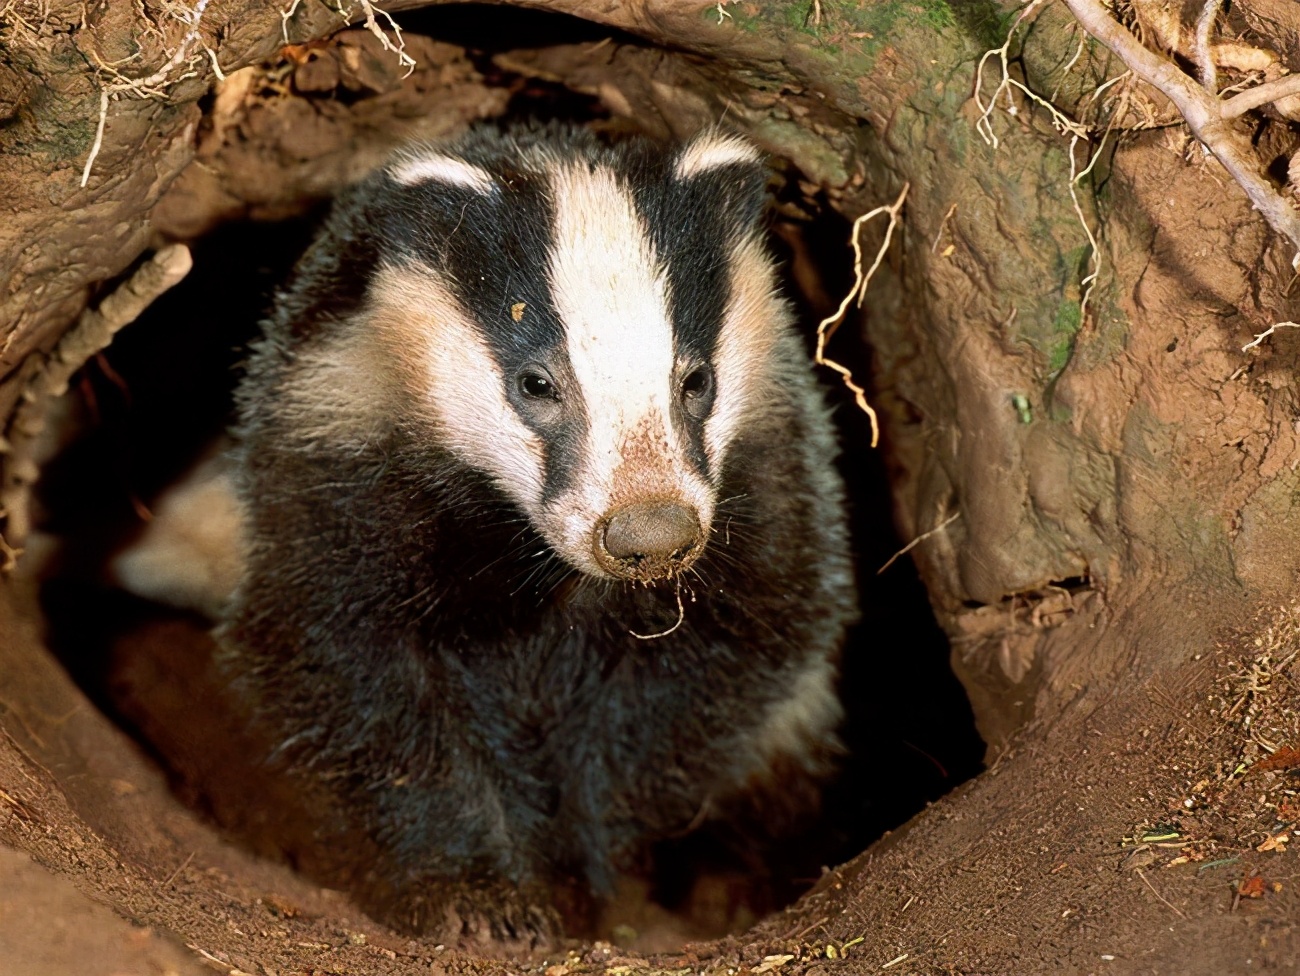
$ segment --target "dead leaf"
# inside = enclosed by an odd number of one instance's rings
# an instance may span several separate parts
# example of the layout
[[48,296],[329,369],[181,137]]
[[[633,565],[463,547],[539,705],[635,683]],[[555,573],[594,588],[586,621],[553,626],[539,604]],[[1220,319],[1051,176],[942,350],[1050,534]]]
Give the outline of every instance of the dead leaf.
[[1242,879],[1237,888],[1237,893],[1240,897],[1247,898],[1262,898],[1266,891],[1266,886],[1263,878],[1259,875],[1255,875],[1250,877]]
[[1257,852],[1277,851],[1282,853],[1285,849],[1285,844],[1290,840],[1290,826],[1270,836],[1256,848]]
[[1300,768],[1300,750],[1289,746],[1279,748],[1271,755],[1257,762],[1250,767],[1250,772],[1285,771]]

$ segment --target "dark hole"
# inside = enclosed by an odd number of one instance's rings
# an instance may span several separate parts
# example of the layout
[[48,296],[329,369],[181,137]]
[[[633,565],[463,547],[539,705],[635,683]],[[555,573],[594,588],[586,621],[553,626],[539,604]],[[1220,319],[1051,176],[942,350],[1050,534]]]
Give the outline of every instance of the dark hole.
[[[133,733],[170,773],[182,798],[266,853],[274,849],[217,788],[199,788],[194,768],[177,768],[167,747],[168,730],[155,727],[132,699],[149,680],[171,685],[173,697],[204,670],[200,662],[162,657],[154,670],[139,667],[140,649],[166,635],[198,630],[197,620],[104,587],[102,569],[106,554],[138,531],[159,493],[197,459],[228,422],[237,367],[273,292],[312,233],[313,217],[274,224],[229,224],[193,244],[196,265],[188,279],[153,305],[76,382],[82,433],[46,470],[38,491],[43,530],[74,541],[52,565],[43,592],[52,648],[91,699]],[[867,419],[834,376],[824,375],[845,449],[839,463],[850,491],[852,528],[863,604],[862,618],[845,647],[840,691],[848,715],[842,733],[848,752],[838,775],[826,786],[822,815],[761,863],[709,832],[659,846],[654,896],[664,905],[698,913],[700,877],[711,877],[749,912],[700,921],[712,933],[791,902],[815,882],[824,867],[845,861],[980,770],[983,751],[965,695],[948,665],[949,648],[909,559],[901,559],[879,577],[876,572],[903,544],[894,531],[887,475],[889,444],[873,452]],[[610,32],[578,20],[477,5],[434,7],[403,18],[404,28],[472,47],[481,54],[480,66],[517,94],[510,112],[588,119],[602,115],[587,97],[501,71],[489,63],[492,51],[603,39]],[[811,343],[817,321],[837,303],[852,281],[847,222],[816,201],[802,200],[792,177],[777,189],[784,215],[774,219],[773,243],[785,262],[789,290]],[[863,379],[871,375],[868,351],[847,326],[835,340],[834,355]]]

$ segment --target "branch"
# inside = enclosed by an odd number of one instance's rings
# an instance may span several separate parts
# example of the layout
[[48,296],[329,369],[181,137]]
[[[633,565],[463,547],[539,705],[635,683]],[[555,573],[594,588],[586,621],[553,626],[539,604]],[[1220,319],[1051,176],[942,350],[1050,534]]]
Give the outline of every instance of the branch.
[[1246,136],[1236,131],[1223,116],[1224,102],[1205,90],[1175,65],[1144,47],[1131,33],[1112,17],[1100,0],[1063,0],[1086,30],[1119,57],[1134,73],[1166,95],[1175,105],[1198,140],[1214,155],[1243,190],[1275,231],[1290,240],[1297,250],[1291,265],[1300,273],[1300,215],[1267,180]]
[[1293,74],[1248,89],[1221,102],[1221,117],[1225,119],[1235,119],[1246,112],[1272,102],[1288,97],[1300,95],[1300,74]]

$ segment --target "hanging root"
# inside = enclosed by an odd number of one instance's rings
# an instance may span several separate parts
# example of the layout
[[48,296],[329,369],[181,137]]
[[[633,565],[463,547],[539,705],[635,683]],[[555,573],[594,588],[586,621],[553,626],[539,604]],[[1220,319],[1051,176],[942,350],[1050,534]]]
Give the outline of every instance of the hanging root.
[[[1076,152],[1079,142],[1090,139],[1091,131],[1088,125],[1070,117],[1050,101],[1041,97],[1010,74],[1009,51],[1016,31],[1043,0],[1031,0],[1022,10],[1009,31],[1001,47],[985,52],[977,67],[973,100],[982,112],[976,123],[976,129],[987,144],[995,150],[1001,145],[991,122],[999,99],[1005,95],[1008,105],[1006,111],[1014,117],[1018,112],[1010,90],[1016,89],[1032,102],[1048,111],[1054,128],[1063,135],[1069,135],[1070,178],[1068,188],[1074,210],[1089,244],[1091,269],[1081,283],[1080,320],[1086,321],[1090,297],[1101,270],[1101,257],[1096,235],[1088,224],[1077,191],[1078,184],[1090,174],[1101,154],[1109,128],[1105,131],[1083,169],[1079,170]],[[986,105],[983,99],[984,70],[989,58],[998,58],[1001,71],[997,84]],[[1096,105],[1103,91],[1130,76],[1126,75],[1107,82],[1093,93],[1090,103]],[[1066,72],[1077,62],[1083,51],[1083,40],[1081,36],[1080,46],[1066,67]],[[1119,113],[1111,115],[1112,124]]]
[[5,518],[4,532],[0,539],[0,572],[11,572],[29,531],[28,494],[38,474],[35,452],[37,440],[44,428],[47,401],[66,392],[71,376],[109,343],[117,331],[136,320],[155,299],[182,279],[193,264],[187,246],[176,244],[162,248],[94,309],[87,309],[48,356],[34,352],[20,367],[22,393],[0,441],[0,514]]
[[187,66],[196,46],[210,59],[217,78],[223,78],[224,74],[219,66],[215,52],[201,40],[200,22],[211,0],[197,0],[192,10],[167,8],[171,16],[188,28],[177,48],[162,67],[145,78],[128,79],[101,62],[96,62],[119,78],[100,90],[98,121],[95,136],[83,170],[80,186],[87,187],[96,158],[101,150],[110,100],[127,93],[140,97],[160,96],[167,85],[195,75],[194,70],[184,70],[178,75],[173,74],[176,70]]
[[[870,280],[882,262],[891,242],[894,231],[900,220],[900,214],[911,184],[906,182],[893,204],[879,206],[858,217],[854,222],[850,235],[855,257],[854,265],[855,279],[854,284],[835,312],[820,322],[817,331],[815,362],[838,373],[846,386],[854,395],[856,403],[869,417],[872,430],[871,446],[876,448],[879,438],[879,427],[877,415],[866,399],[865,389],[854,381],[851,371],[841,364],[825,356],[826,346],[840,326],[849,307],[855,300],[860,309]],[[863,225],[880,214],[889,214],[889,221],[884,238],[870,267],[864,272],[860,232]]]
[[676,597],[678,616],[675,622],[665,630],[652,634],[644,635],[629,629],[629,634],[640,640],[654,640],[670,635],[680,627],[684,621],[684,606],[681,593],[682,587],[680,577],[676,581]]
[[[417,68],[417,62],[405,51],[406,43],[400,27],[388,12],[374,6],[373,0],[357,0],[356,6],[360,8],[363,18],[363,27],[378,39],[383,49],[395,55],[399,64],[406,69],[403,77],[407,77]],[[303,0],[291,0],[289,6],[281,9],[279,13],[282,26],[282,37],[285,44],[290,44],[289,31],[289,24]],[[356,11],[351,4],[338,10],[345,24],[351,20]],[[391,41],[379,22],[379,16],[386,20],[393,34]]]

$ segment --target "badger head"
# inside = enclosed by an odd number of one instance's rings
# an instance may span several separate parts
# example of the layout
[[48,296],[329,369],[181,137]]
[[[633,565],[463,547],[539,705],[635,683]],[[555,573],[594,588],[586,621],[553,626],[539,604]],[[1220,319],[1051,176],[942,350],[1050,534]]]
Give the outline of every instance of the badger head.
[[388,166],[374,224],[383,254],[368,293],[369,318],[395,354],[403,388],[430,437],[491,479],[518,506],[557,555],[590,576],[650,582],[678,576],[703,553],[713,528],[724,461],[748,414],[762,406],[775,343],[789,322],[758,227],[766,173],[757,149],[734,137],[711,132],[672,152],[641,143],[604,148],[583,132],[471,139],[454,147],[409,149]]

